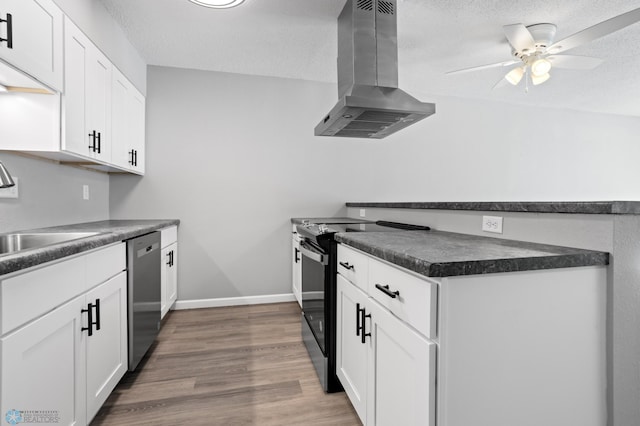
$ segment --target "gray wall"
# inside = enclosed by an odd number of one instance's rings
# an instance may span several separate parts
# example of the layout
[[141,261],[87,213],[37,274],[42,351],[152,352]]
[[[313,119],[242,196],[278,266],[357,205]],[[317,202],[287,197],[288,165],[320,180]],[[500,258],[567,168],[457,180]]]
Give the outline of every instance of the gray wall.
[[[108,219],[109,211],[109,175],[58,164],[45,160],[27,158],[4,151],[0,153],[0,160],[14,177],[18,178],[19,198],[15,199],[0,198],[0,232],[4,232],[41,227]],[[85,184],[89,185],[89,200],[82,200],[82,186]]]
[[436,99],[438,114],[387,139],[378,141],[313,137],[313,128],[336,101],[336,86],[323,83],[149,66],[147,108],[147,175],[142,179],[131,176],[111,177],[110,208],[111,218],[181,218],[179,300],[289,293],[290,289],[290,217],[345,214],[344,201],[561,200],[640,199],[640,171],[633,162],[640,156],[640,145],[634,140],[640,129],[640,119],[636,118],[522,107],[453,98]]

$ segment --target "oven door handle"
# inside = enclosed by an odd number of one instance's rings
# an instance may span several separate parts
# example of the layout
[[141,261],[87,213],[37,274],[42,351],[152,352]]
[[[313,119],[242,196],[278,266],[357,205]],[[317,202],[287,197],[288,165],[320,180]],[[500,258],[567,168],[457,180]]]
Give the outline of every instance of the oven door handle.
[[303,241],[300,244],[300,252],[305,256],[316,262],[317,262],[325,266],[328,265],[328,257],[324,254],[312,249],[310,245],[309,245]]

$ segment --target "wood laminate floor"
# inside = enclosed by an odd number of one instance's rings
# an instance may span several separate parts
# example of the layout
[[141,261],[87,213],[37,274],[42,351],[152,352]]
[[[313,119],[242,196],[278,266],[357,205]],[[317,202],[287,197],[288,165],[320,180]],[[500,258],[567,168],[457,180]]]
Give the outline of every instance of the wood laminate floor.
[[300,336],[300,310],[296,302],[274,304],[173,311],[168,314],[156,342],[135,372],[126,374],[93,420],[92,425],[307,425],[361,425],[344,392],[329,394],[323,392]]

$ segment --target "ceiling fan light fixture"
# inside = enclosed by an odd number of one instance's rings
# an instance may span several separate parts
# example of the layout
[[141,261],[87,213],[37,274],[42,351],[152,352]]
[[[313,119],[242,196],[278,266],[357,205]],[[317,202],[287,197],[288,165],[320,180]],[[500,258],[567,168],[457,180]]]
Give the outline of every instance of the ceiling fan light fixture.
[[511,84],[515,86],[516,85],[520,82],[523,76],[525,71],[525,67],[517,67],[512,70],[508,73],[506,74],[504,78]]
[[533,76],[537,76],[539,77],[549,73],[551,66],[551,62],[546,59],[541,58],[534,61],[531,65],[531,71]]
[[548,73],[542,74],[544,75],[539,75],[539,76],[532,73],[531,77],[533,85],[537,85],[541,84],[545,82],[550,78],[550,74]]
[[231,8],[239,5],[246,0],[188,0],[193,3],[202,6],[212,8],[216,8],[220,9]]

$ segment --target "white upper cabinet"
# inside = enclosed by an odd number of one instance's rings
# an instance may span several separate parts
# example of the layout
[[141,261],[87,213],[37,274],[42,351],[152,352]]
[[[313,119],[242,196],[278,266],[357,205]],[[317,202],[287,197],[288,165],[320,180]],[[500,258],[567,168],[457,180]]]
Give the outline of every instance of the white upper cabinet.
[[80,155],[106,162],[111,161],[111,78],[112,66],[110,62],[88,38],[69,19],[65,17],[65,92],[63,98],[63,116],[62,149]]
[[111,162],[116,166],[128,169],[135,173],[144,174],[145,121],[145,98],[121,72],[114,67],[112,77],[112,112],[111,116],[112,122],[112,158]]
[[63,13],[52,0],[0,0],[0,58],[55,90],[63,91]]
[[[72,21],[56,8],[48,15],[56,24],[53,35],[44,21],[28,26],[33,35],[48,31],[47,45],[56,53],[52,66],[59,74],[60,82],[56,85],[48,84],[60,92],[46,95],[39,92],[12,91],[8,96],[0,96],[0,115],[3,119],[0,128],[0,150],[19,151],[58,161],[105,172],[129,172],[142,175],[145,169],[145,98],[113,65],[101,51]],[[0,60],[0,83],[8,81],[16,87],[26,87],[40,89],[47,87],[32,78],[25,76]],[[0,0],[0,38],[5,39],[8,26],[6,12],[8,5],[19,4],[21,9],[33,4],[50,4],[44,0]],[[12,47],[16,47],[16,15],[11,11]],[[0,41],[0,58],[10,63],[10,58],[6,57],[7,41]],[[37,53],[39,48],[32,48],[29,53]],[[15,81],[16,75],[21,75],[23,80]],[[22,66],[16,60],[11,65]]]

